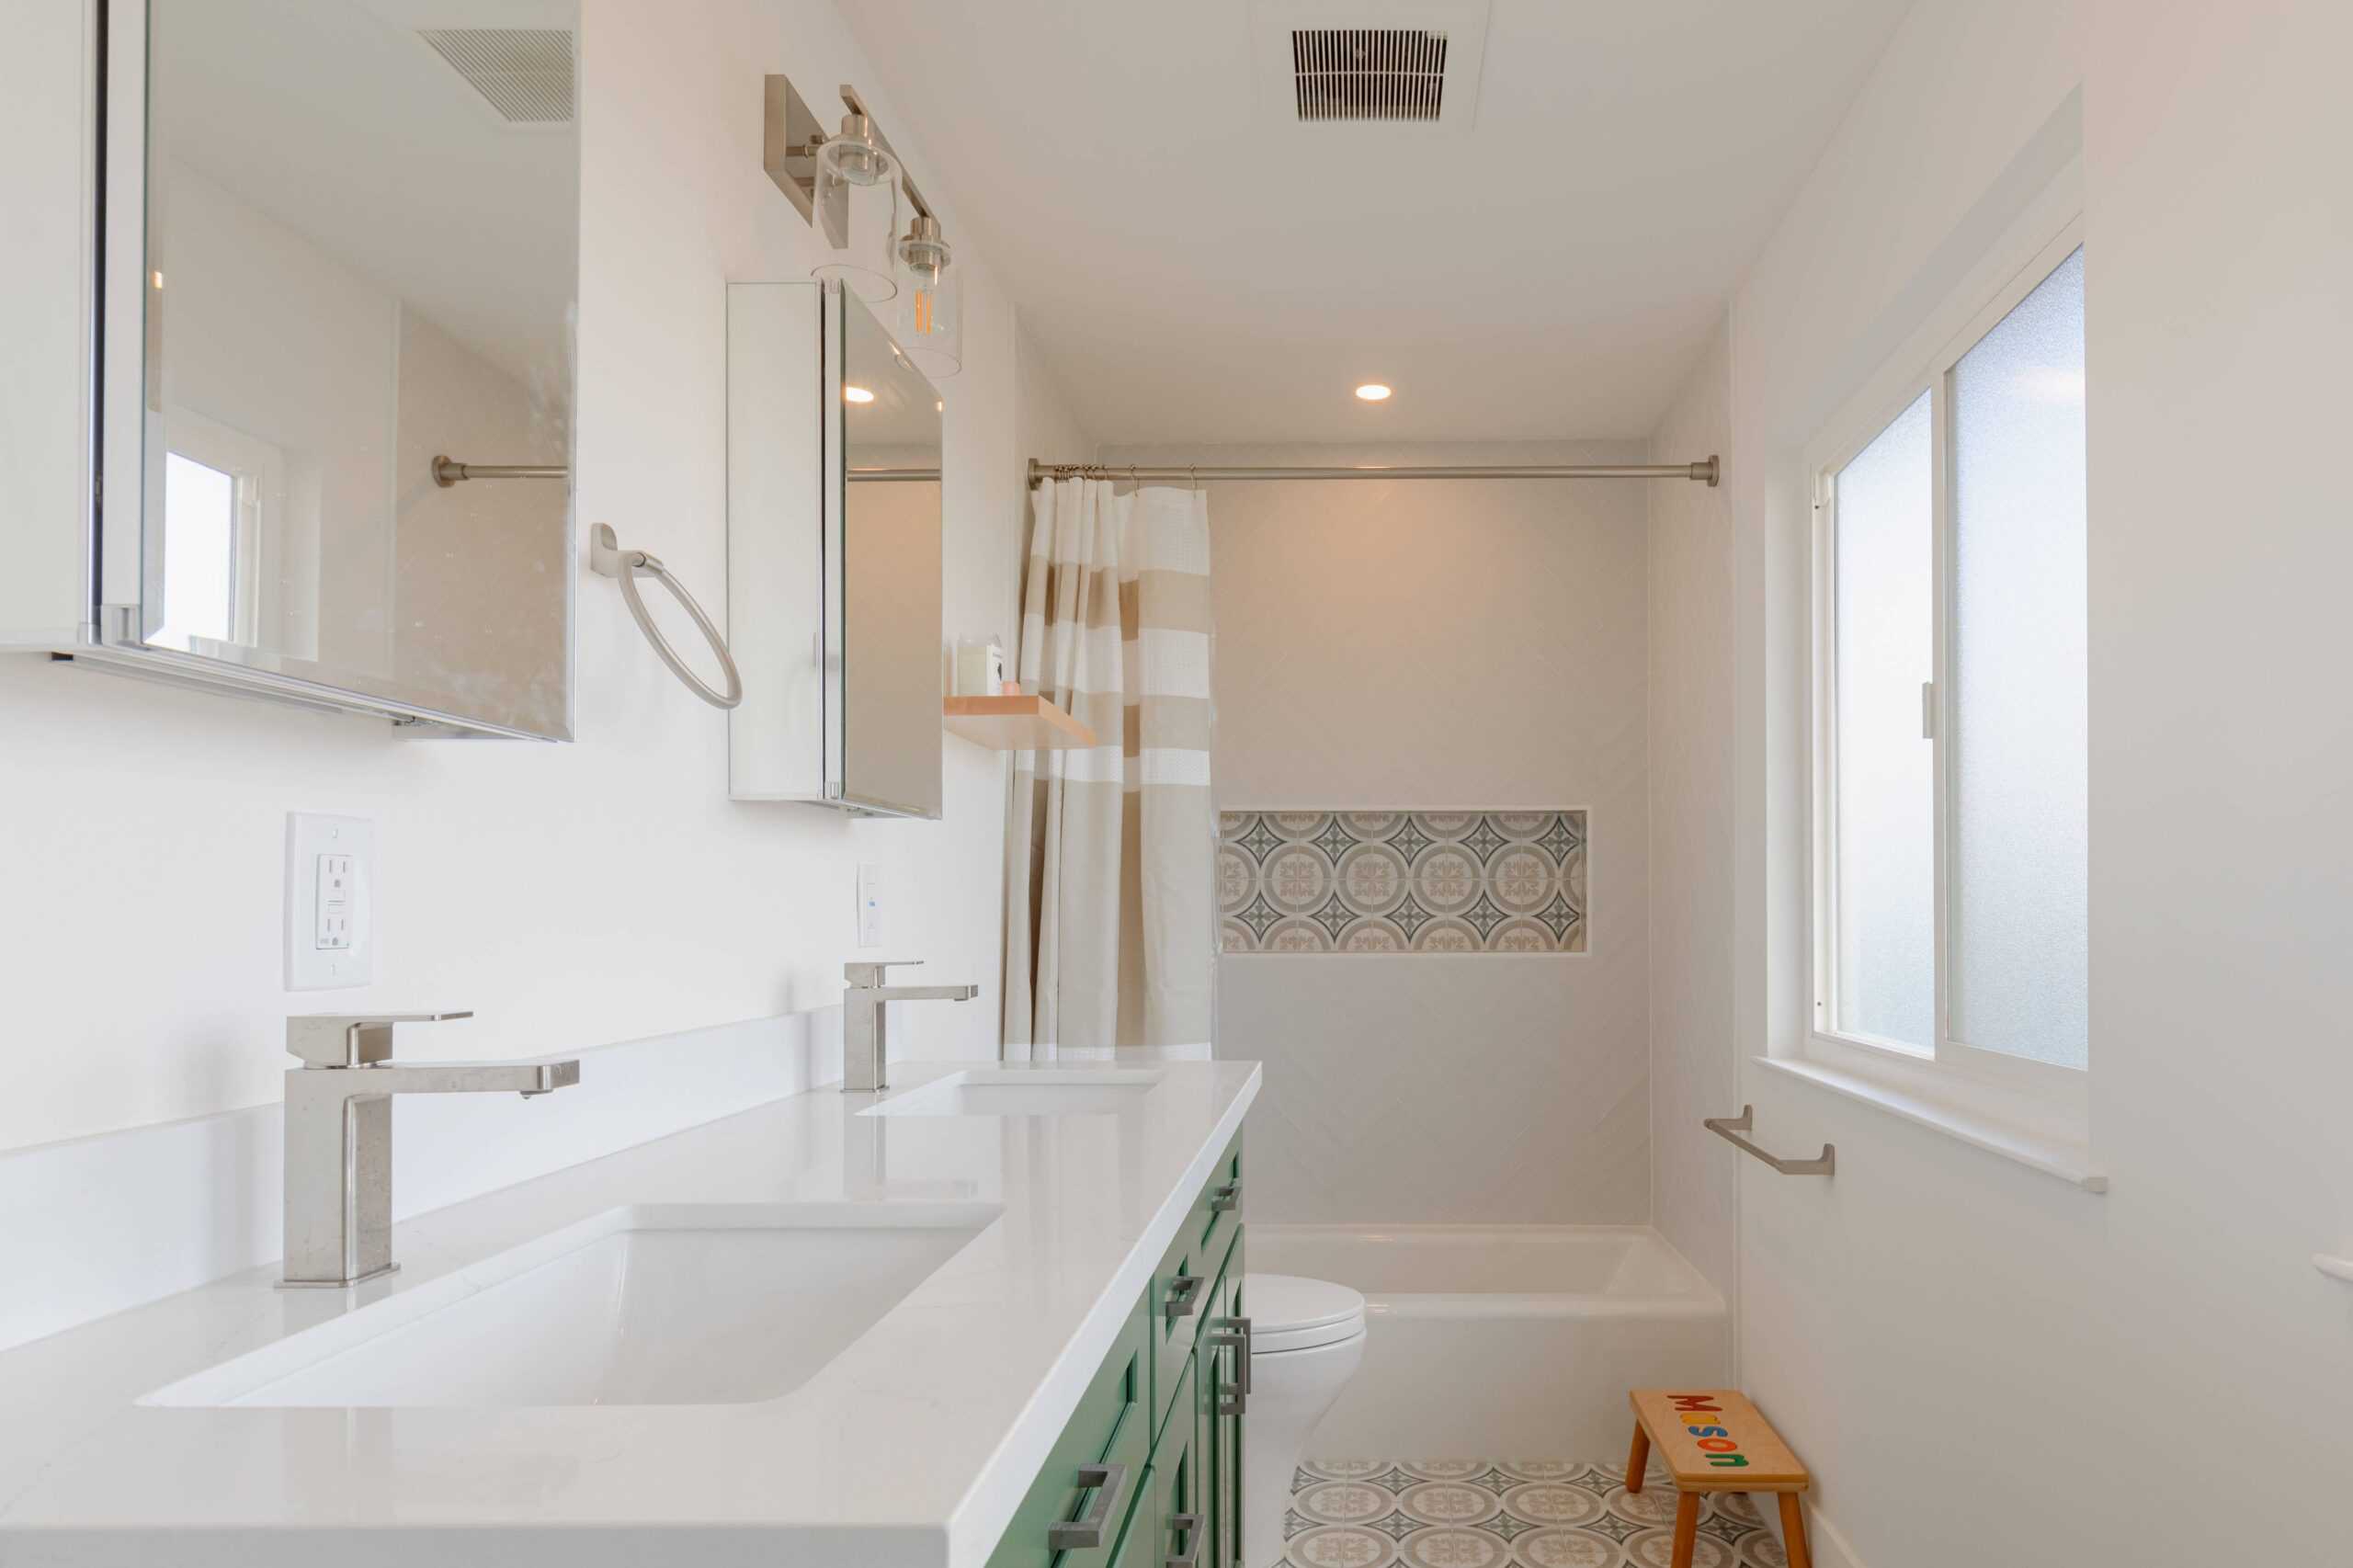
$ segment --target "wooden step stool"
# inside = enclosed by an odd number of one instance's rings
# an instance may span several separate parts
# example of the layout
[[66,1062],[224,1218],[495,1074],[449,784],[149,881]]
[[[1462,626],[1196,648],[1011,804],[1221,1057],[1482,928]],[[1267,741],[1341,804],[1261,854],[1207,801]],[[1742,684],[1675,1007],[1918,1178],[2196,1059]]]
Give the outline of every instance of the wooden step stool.
[[1811,1568],[1800,1494],[1810,1487],[1810,1474],[1752,1403],[1738,1390],[1636,1390],[1629,1395],[1636,1420],[1626,1471],[1626,1491],[1639,1494],[1652,1447],[1655,1444],[1679,1494],[1673,1545],[1672,1568],[1691,1568],[1702,1493],[1718,1492],[1777,1493],[1790,1568]]

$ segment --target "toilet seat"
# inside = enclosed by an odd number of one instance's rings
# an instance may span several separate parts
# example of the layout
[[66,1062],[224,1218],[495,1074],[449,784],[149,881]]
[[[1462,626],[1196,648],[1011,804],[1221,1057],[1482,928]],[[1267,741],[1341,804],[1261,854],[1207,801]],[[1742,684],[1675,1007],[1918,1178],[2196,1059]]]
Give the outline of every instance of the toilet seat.
[[1249,1320],[1252,1354],[1260,1356],[1335,1345],[1365,1333],[1366,1301],[1358,1290],[1331,1282],[1289,1275],[1245,1273],[1241,1296]]

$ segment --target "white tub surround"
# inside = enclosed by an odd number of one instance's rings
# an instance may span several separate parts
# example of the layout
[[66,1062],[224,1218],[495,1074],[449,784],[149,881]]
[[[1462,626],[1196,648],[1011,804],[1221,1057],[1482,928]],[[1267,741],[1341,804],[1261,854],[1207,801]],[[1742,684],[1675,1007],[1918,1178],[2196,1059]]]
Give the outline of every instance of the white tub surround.
[[[968,1066],[897,1063],[884,1096],[817,1089],[404,1221],[395,1231],[400,1274],[344,1292],[280,1292],[267,1266],[0,1354],[0,1562],[76,1566],[169,1559],[178,1567],[342,1564],[618,1564],[690,1558],[700,1567],[787,1561],[977,1568],[987,1557],[1258,1090],[1255,1062],[1173,1063],[1129,1105],[1066,1115],[860,1115]],[[890,1269],[923,1270],[932,1245],[946,1258],[822,1366],[745,1365],[745,1381],[788,1390],[776,1398],[699,1381],[699,1403],[640,1403],[597,1384],[594,1403],[506,1396],[394,1386],[361,1406],[302,1404],[324,1359],[293,1336],[327,1324],[337,1339],[357,1336],[366,1307],[463,1298],[474,1289],[515,1290],[515,1247],[546,1248],[557,1231],[595,1255],[567,1268],[594,1276],[620,1247],[663,1247],[665,1231],[768,1222],[774,1213],[737,1207],[732,1221],[676,1206],[824,1205],[840,1225],[861,1219],[973,1232],[961,1246],[925,1242]],[[534,1354],[529,1327],[506,1328],[514,1357]],[[793,1320],[778,1336],[845,1333]]]
[[1364,1360],[1307,1443],[1309,1454],[1570,1455],[1606,1453],[1625,1440],[1628,1388],[1722,1381],[1728,1365],[1728,1321],[1723,1299],[1681,1256],[1648,1228],[1597,1226],[1306,1226],[1253,1224],[1250,1235],[1252,1270],[1308,1276],[1349,1286],[1368,1300]]

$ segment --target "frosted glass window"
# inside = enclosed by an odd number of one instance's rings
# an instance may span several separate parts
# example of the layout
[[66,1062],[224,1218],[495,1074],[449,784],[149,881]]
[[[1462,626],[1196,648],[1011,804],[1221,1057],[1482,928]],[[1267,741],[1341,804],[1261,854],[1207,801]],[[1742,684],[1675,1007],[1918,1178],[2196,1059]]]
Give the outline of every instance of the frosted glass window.
[[1836,476],[1835,846],[1836,1028],[1927,1050],[1934,1044],[1935,998],[1933,747],[1921,733],[1922,685],[1933,677],[1934,593],[1930,399],[1926,392]]
[[234,625],[234,555],[237,513],[236,481],[233,475],[175,452],[166,455],[165,466],[164,624],[148,640],[158,645],[187,651],[195,638],[225,643],[233,639]]
[[1951,373],[1954,573],[1950,1034],[1959,1043],[2077,1068],[2087,1063],[2086,506],[2084,262],[2077,250],[1955,364]]

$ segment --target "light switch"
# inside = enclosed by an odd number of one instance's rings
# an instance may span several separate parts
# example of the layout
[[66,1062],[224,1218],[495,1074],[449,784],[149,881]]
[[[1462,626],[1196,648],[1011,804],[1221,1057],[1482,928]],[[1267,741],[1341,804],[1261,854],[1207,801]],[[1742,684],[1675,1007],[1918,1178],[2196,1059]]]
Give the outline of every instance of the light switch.
[[286,989],[313,990],[366,985],[372,981],[373,930],[370,905],[374,851],[372,821],[359,817],[298,812],[288,815],[285,886]]
[[881,947],[884,943],[883,867],[876,863],[861,863],[858,869],[858,944],[861,949]]

